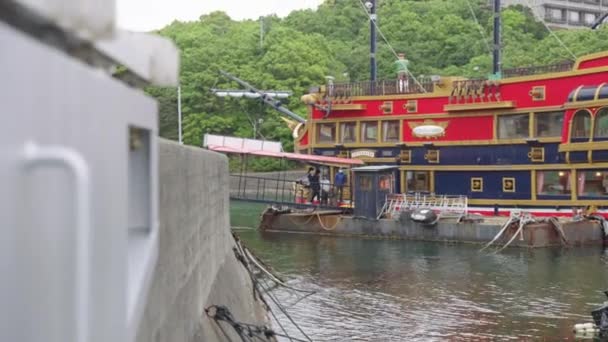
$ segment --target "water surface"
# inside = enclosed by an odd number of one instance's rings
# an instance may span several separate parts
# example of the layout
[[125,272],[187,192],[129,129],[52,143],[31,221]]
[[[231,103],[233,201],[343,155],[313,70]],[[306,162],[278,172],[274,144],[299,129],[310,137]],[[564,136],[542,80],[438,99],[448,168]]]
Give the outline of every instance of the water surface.
[[[508,249],[499,254],[478,253],[479,246],[390,240],[370,240],[281,233],[264,233],[242,229],[237,232],[249,247],[294,286],[316,290],[317,294],[305,298],[288,309],[292,316],[315,341],[415,341],[470,340],[573,340],[572,325],[590,320],[589,312],[605,301],[601,290],[608,289],[608,254],[598,247],[564,249],[560,248],[530,250]],[[256,226],[262,206],[233,204],[232,213],[233,225]],[[299,298],[291,292],[281,288],[274,291],[286,305],[293,304]]]

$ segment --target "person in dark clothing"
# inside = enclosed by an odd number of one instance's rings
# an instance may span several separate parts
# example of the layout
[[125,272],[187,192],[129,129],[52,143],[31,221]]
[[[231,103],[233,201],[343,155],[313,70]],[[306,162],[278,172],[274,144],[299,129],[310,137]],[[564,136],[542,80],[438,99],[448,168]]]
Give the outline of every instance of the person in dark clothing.
[[312,203],[314,199],[320,200],[320,170],[316,168],[314,175],[309,175],[309,179],[311,192],[310,202]]
[[343,190],[344,186],[346,183],[346,175],[345,175],[343,170],[341,168],[335,176],[334,182],[334,186],[335,185],[338,198],[338,203],[342,202],[343,198]]

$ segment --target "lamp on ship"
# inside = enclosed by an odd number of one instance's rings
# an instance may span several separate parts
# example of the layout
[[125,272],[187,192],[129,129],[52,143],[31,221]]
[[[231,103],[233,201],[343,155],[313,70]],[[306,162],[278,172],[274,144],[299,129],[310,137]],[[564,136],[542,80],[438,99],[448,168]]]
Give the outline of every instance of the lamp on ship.
[[539,140],[536,138],[527,138],[525,140],[528,145],[535,146],[539,146],[540,144]]

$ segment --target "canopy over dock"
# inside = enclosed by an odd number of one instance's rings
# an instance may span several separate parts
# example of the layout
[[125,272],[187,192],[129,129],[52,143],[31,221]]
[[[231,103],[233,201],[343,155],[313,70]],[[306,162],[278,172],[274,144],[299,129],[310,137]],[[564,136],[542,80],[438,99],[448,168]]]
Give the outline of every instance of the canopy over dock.
[[267,141],[215,135],[207,134],[204,137],[203,147],[213,151],[224,153],[250,155],[263,157],[282,158],[297,161],[315,164],[320,164],[342,166],[350,166],[361,165],[365,164],[362,160],[356,159],[326,156],[303,154],[284,152],[280,142]]

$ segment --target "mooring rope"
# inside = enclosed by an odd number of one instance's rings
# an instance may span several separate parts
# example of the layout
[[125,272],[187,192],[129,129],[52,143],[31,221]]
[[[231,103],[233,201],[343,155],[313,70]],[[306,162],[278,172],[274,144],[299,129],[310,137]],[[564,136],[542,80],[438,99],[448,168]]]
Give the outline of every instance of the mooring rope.
[[552,224],[555,229],[559,234],[561,239],[562,244],[566,246],[569,246],[569,242],[567,238],[563,229],[563,227],[559,221],[556,217],[552,217],[548,219],[548,222]]
[[272,280],[279,285],[284,287],[298,292],[309,293],[316,293],[316,291],[312,291],[295,288],[286,284],[276,276],[264,267],[258,262],[258,258],[253,255],[247,247],[243,247],[245,254],[249,261],[253,263],[257,268],[265,274]]
[[518,218],[516,218],[513,216],[511,216],[508,221],[504,224],[502,228],[494,238],[483,247],[480,251],[480,252],[484,250],[490,246],[496,241],[497,241],[510,225],[518,220]]
[[[285,308],[279,301],[271,292],[267,290],[266,293],[268,296],[277,307],[285,316],[297,329],[302,335],[306,337],[308,341],[312,342],[312,340],[295,321],[287,311]],[[269,288],[265,279],[261,277],[261,281]]]
[[318,212],[316,215],[318,219],[320,225],[323,229],[327,231],[331,231],[335,229],[340,222],[342,217],[340,216],[336,216],[335,218],[336,220],[333,226],[331,227],[329,227],[324,224],[320,214]]
[[312,214],[307,218],[305,222],[301,223],[296,222],[292,219],[291,215],[286,215],[289,221],[293,224],[299,227],[302,227],[309,223],[315,217],[314,213],[310,213]]
[[228,323],[237,333],[243,342],[252,341],[252,338],[257,338],[263,341],[268,341],[275,336],[284,337],[297,342],[306,342],[306,340],[295,338],[285,334],[278,333],[266,326],[240,322],[236,320],[230,311],[226,306],[218,305],[212,305],[205,309],[206,314],[216,322],[221,327],[218,322],[222,321]]
[[268,303],[263,295],[263,291],[261,291],[261,287],[257,279],[251,270],[249,265],[242,252],[242,246],[240,246],[240,240],[236,239],[238,247],[233,247],[233,250],[238,261],[240,261],[244,266],[252,282],[253,286],[253,295],[254,299],[259,298],[265,306],[267,311],[268,311],[277,323],[283,332],[283,333],[287,335],[287,331],[278,318]]
[[[269,304],[265,299],[264,295],[268,296],[275,305],[300,332],[310,341],[312,341],[309,337],[289,314],[285,308],[271,292],[272,286],[268,285],[264,277],[257,278],[251,269],[251,265],[253,265],[274,282],[279,285],[295,291],[307,293],[306,297],[315,293],[311,291],[297,289],[287,285],[276,276],[266,269],[268,268],[262,266],[262,261],[251,253],[247,247],[243,246],[242,241],[234,234],[236,245],[233,250],[237,259],[243,264],[247,271],[253,284],[254,299],[257,294],[281,329],[284,334],[279,334],[275,333],[275,335],[287,338],[291,341],[304,341],[289,336],[286,329],[281,323]],[[263,281],[263,287],[261,283]]]
[[504,245],[502,247],[495,251],[495,253],[499,253],[500,252],[506,248],[514,241],[518,234],[520,234],[525,226],[527,224],[534,221],[524,220],[520,220],[519,223],[520,223],[518,229],[513,235],[509,241]]

